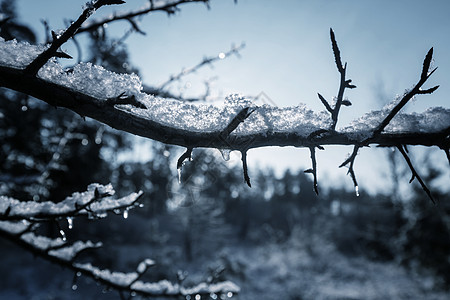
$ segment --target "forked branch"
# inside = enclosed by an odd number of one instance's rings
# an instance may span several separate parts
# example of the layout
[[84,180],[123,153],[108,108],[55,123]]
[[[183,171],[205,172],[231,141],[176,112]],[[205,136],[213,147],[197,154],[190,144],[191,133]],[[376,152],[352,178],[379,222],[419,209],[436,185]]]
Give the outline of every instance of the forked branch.
[[397,148],[404,158],[410,169],[412,173],[411,179],[410,179],[409,183],[410,183],[415,179],[417,179],[422,188],[428,196],[433,203],[434,204],[436,203],[429,189],[415,169],[408,155],[405,150],[403,145],[398,145]]
[[331,127],[331,131],[335,131],[341,106],[344,105],[349,107],[352,103],[348,100],[344,99],[344,93],[346,88],[352,89],[357,87],[355,85],[351,84],[352,80],[346,78],[347,62],[343,66],[342,63],[341,56],[339,48],[336,41],[335,35],[332,29],[330,27],[330,37],[332,45],[332,48],[337,68],[340,75],[340,84],[338,93],[334,107],[332,108],[328,101],[318,92],[318,97],[325,107],[331,114],[332,122]]
[[[354,145],[354,149],[352,154],[340,167],[350,164],[349,171],[354,183],[356,189],[357,185],[355,174],[353,170],[353,165],[359,148],[363,146],[367,146],[379,137],[391,121],[399,112],[414,96],[424,94],[430,94],[437,90],[439,86],[435,86],[431,88],[424,90],[421,89],[430,76],[435,72],[437,68],[429,71],[432,59],[433,52],[433,48],[431,48],[425,57],[420,78],[416,85],[400,99],[400,100],[388,114],[380,123],[373,132],[371,136],[360,143]],[[434,203],[434,201],[429,190],[415,171],[406,153],[403,149],[401,143],[395,145],[402,154],[414,175],[412,179],[417,178],[423,189]],[[448,135],[448,128],[442,136],[444,141]],[[443,149],[448,149],[448,145],[440,147]]]
[[[52,31],[52,37],[53,39],[51,45],[34,60],[25,68],[25,73],[34,76],[38,73],[39,69],[46,64],[49,59],[53,57],[64,57],[58,54],[58,49],[72,37],[74,36],[84,22],[98,9],[103,6],[108,5],[121,4],[126,2],[119,0],[98,0],[93,3],[88,4],[87,7],[75,22],[74,22],[59,36]],[[67,58],[72,58],[69,56],[65,56]]]

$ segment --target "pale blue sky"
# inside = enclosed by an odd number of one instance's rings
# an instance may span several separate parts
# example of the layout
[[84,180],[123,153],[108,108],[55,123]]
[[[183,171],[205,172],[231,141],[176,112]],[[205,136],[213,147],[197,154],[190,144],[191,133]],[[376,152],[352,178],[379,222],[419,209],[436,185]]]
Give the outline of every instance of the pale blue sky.
[[[181,6],[181,12],[171,17],[161,13],[144,16],[141,21],[141,28],[146,32],[147,36],[135,35],[128,40],[132,63],[140,69],[144,82],[153,85],[164,82],[170,74],[177,73],[181,68],[194,65],[206,55],[213,55],[229,49],[231,44],[245,42],[247,46],[241,53],[241,58],[232,57],[215,65],[213,69],[205,68],[194,76],[187,78],[192,84],[189,93],[196,94],[202,92],[204,79],[219,75],[213,86],[214,90],[222,95],[238,92],[247,95],[256,95],[263,91],[279,106],[292,106],[301,102],[315,110],[323,110],[322,104],[317,99],[317,91],[329,99],[336,94],[339,82],[329,40],[329,27],[334,29],[341,51],[343,61],[348,61],[348,75],[359,88],[346,93],[353,106],[345,109],[339,122],[342,126],[371,109],[378,109],[416,82],[420,73],[423,58],[431,46],[435,49],[435,66],[440,67],[428,83],[429,87],[437,84],[442,85],[434,95],[419,97],[407,107],[407,111],[421,111],[430,106],[440,106],[449,107],[447,96],[450,92],[450,1],[387,0],[377,1],[339,1],[335,0],[289,1],[239,0],[236,6],[232,0],[211,0],[211,11],[201,4],[189,4]],[[20,15],[26,23],[42,29],[39,19],[48,19],[52,28],[63,28],[62,19],[76,19],[85,1],[63,0],[18,0]],[[356,162],[356,170],[362,190],[386,189],[386,156],[384,151],[364,149]],[[310,166],[308,150],[272,148],[252,151],[249,155],[249,167],[269,165],[276,166],[280,170],[289,167],[294,170]],[[345,147],[330,147],[318,154],[319,183],[331,181],[351,187],[351,180],[346,174],[346,170],[337,168],[350,149]],[[106,9],[95,14],[94,18],[107,11],[138,7],[146,1],[129,0],[126,6]],[[125,22],[119,22],[109,28],[119,36],[130,26]],[[444,158],[444,153],[432,153],[434,159]]]

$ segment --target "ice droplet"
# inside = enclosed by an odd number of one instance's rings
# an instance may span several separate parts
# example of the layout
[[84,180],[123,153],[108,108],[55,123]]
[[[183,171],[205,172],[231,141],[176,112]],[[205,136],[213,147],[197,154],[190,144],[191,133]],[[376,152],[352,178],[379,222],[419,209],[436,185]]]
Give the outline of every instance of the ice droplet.
[[75,290],[73,291],[77,290],[78,286],[75,284],[72,285],[72,290]]
[[67,240],[65,232],[61,229],[60,231],[59,231],[63,241],[65,242]]
[[73,227],[73,217],[67,217],[68,227],[70,229],[74,228]]
[[177,169],[178,175],[178,183],[182,184],[181,183],[181,168],[179,168]]
[[221,151],[222,156],[225,161],[229,161],[230,160],[230,156],[231,150],[227,149],[219,149],[220,153]]
[[227,295],[228,299],[229,298],[233,297],[233,293],[232,292],[228,292]]
[[126,219],[128,218],[128,211],[126,208],[123,212],[123,218]]
[[361,196],[360,195],[359,192],[359,188],[357,184],[355,187],[355,192],[357,197]]

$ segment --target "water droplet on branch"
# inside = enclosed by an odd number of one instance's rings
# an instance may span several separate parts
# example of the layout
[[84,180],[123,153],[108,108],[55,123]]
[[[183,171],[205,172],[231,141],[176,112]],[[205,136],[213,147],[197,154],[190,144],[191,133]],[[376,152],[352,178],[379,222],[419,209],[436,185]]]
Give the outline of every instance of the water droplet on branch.
[[65,242],[67,240],[65,232],[61,229],[59,232],[61,236],[63,241]]
[[128,218],[128,211],[126,208],[123,212],[123,218],[126,219]]
[[70,229],[74,228],[73,227],[73,217],[67,217],[68,227]]
[[361,196],[360,195],[359,192],[359,188],[356,184],[355,188],[355,192],[357,197]]

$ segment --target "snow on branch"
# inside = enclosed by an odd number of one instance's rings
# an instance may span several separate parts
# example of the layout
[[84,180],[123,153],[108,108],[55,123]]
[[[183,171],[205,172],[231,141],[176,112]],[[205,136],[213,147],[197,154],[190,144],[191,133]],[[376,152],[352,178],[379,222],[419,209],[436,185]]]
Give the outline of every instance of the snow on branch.
[[131,209],[136,205],[143,192],[133,193],[127,196],[117,199],[111,197],[116,193],[111,185],[92,184],[88,186],[87,191],[82,193],[76,192],[62,201],[57,203],[49,201],[44,202],[26,201],[21,201],[8,197],[0,196],[0,220],[16,221],[20,220],[39,221],[73,217],[83,215],[93,218],[97,218],[104,217],[108,211],[119,211],[123,209]]
[[[122,293],[133,295],[164,297],[172,297],[196,295],[204,295],[238,293],[240,288],[233,283],[228,281],[217,283],[202,282],[192,287],[186,287],[178,283],[172,283],[166,280],[155,282],[145,282],[140,279],[155,262],[148,258],[139,264],[135,272],[128,273],[114,272],[107,269],[101,269],[89,263],[78,262],[79,255],[88,250],[92,250],[102,247],[102,242],[82,241],[68,242],[64,231],[58,227],[60,231],[61,237],[55,238],[39,235],[35,232],[43,221],[57,221],[61,219],[67,219],[69,229],[73,228],[73,218],[83,215],[90,217],[105,217],[107,212],[127,211],[136,206],[142,192],[134,193],[122,198],[116,199],[111,198],[115,192],[111,185],[90,184],[86,192],[75,193],[58,203],[26,201],[22,202],[12,198],[0,196],[0,236],[11,241],[37,256],[72,270],[76,274],[75,279],[82,274],[104,285],[110,289],[114,289]],[[76,289],[76,280],[71,288]]]

